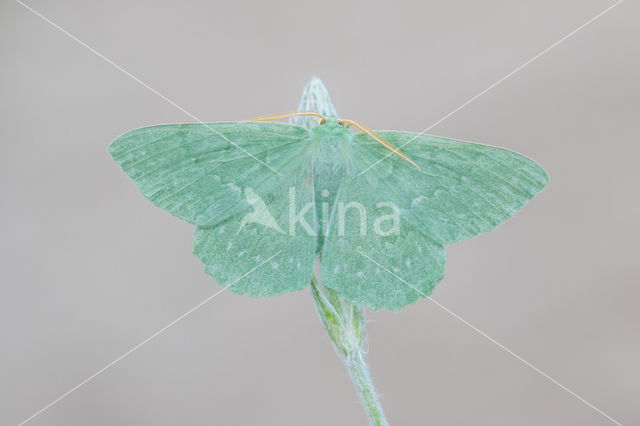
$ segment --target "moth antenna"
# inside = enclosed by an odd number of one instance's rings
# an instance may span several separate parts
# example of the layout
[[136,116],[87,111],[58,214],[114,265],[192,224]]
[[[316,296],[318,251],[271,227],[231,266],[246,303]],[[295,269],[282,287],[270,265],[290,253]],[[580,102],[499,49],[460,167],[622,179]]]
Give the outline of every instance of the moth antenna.
[[301,111],[297,110],[268,115],[264,115],[248,120],[242,122],[257,122],[272,121],[277,120],[282,118],[286,118],[298,116],[311,116],[316,117],[321,119],[325,119],[324,116],[314,111]]
[[356,127],[371,137],[387,149],[410,163],[420,170],[420,167],[407,156],[385,140],[377,135],[377,134],[367,127],[353,120],[347,120],[349,119],[340,121],[343,123],[350,124]]

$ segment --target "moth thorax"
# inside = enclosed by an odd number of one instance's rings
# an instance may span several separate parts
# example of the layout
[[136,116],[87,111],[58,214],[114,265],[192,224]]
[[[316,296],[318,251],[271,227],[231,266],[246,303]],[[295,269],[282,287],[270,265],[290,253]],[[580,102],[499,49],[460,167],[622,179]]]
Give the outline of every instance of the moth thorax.
[[320,147],[330,147],[338,149],[342,149],[346,148],[353,138],[353,133],[345,127],[339,125],[337,126],[332,126],[328,124],[317,126],[312,129],[312,137],[314,141]]

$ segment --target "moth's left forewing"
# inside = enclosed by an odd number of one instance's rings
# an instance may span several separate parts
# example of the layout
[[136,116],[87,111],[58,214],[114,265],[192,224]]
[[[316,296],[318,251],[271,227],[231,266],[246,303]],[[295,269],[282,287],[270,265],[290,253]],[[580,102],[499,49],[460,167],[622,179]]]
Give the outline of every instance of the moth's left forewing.
[[236,173],[242,176],[243,201],[248,204],[248,208],[217,224],[200,226],[194,232],[194,253],[206,264],[205,271],[223,285],[231,285],[228,290],[237,294],[247,294],[254,297],[271,296],[302,289],[308,285],[312,276],[317,237],[300,228],[290,229],[291,216],[313,201],[313,192],[309,183],[311,169],[308,156],[309,138],[308,133],[300,132],[298,139],[289,139],[291,131],[287,125],[273,124],[264,133],[256,157],[267,164],[273,166],[275,170],[269,170],[263,166],[257,174],[254,170],[240,170],[232,161],[226,165],[229,173]]
[[110,151],[116,161],[135,183],[145,197],[166,211],[197,226],[194,237],[194,252],[206,266],[206,271],[230,291],[258,296],[273,295],[303,288],[310,282],[315,254],[316,238],[303,233],[288,235],[289,187],[297,188],[297,203],[312,202],[310,187],[299,183],[309,177],[309,165],[305,161],[309,140],[309,131],[299,126],[270,123],[195,123],[147,127],[127,132],[112,143]]

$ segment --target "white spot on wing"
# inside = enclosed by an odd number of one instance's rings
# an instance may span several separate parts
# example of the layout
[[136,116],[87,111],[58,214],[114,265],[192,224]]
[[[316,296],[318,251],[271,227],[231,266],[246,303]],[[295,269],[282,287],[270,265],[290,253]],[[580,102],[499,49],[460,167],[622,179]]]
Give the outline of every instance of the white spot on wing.
[[411,206],[414,207],[419,204],[422,200],[426,200],[428,198],[420,194],[420,196],[418,197],[413,199],[411,203]]
[[233,183],[228,183],[227,186],[232,190],[237,193],[241,194],[242,191],[241,188],[237,185]]

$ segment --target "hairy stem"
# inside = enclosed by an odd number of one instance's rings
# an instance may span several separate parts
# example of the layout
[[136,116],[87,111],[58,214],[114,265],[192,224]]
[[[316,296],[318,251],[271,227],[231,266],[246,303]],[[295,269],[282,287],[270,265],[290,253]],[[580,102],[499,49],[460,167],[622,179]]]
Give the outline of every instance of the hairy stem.
[[[375,391],[365,356],[365,328],[364,311],[362,307],[342,298],[336,293],[322,285],[319,272],[314,272],[311,285],[313,299],[319,315],[339,356],[344,363],[347,370],[373,425],[378,426],[387,426],[388,424]],[[325,116],[338,116],[332,101],[328,91],[320,79],[312,77],[303,90],[298,110],[314,111]],[[310,129],[319,124],[315,117],[304,116],[292,117],[290,122]]]
[[365,325],[363,308],[344,299],[331,290],[322,285],[315,272],[311,282],[312,295],[319,315],[331,339],[338,354],[347,369],[356,389],[373,425],[380,426],[388,425],[374,387],[365,357]]

